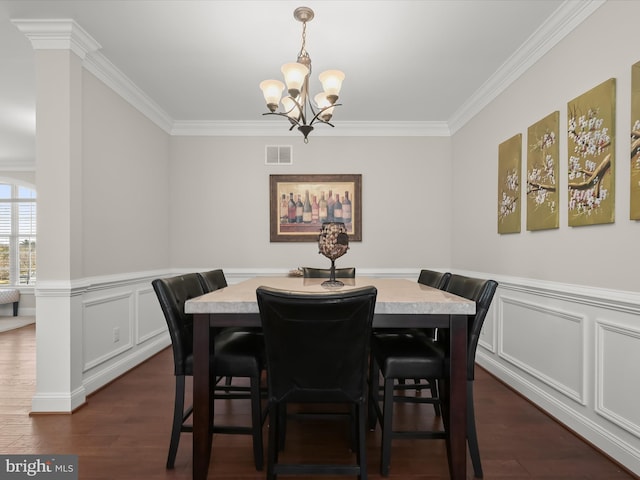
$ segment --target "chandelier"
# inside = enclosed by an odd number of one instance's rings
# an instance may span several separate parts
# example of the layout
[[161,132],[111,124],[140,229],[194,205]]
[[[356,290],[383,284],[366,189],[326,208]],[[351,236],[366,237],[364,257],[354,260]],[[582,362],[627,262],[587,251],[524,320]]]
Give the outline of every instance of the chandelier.
[[305,48],[306,40],[306,24],[313,19],[314,13],[312,9],[307,7],[299,7],[294,12],[294,18],[302,23],[302,45],[296,62],[283,64],[281,69],[287,87],[287,96],[282,97],[285,84],[278,80],[264,80],[260,84],[269,111],[262,115],[279,115],[287,118],[291,124],[290,131],[295,127],[304,135],[304,142],[308,143],[308,135],[314,128],[314,123],[323,123],[335,127],[330,123],[333,113],[334,107],[342,104],[336,104],[345,74],[338,70],[328,70],[321,73],[318,78],[322,84],[323,92],[316,94],[312,102],[309,95],[309,78],[311,71],[311,60]]

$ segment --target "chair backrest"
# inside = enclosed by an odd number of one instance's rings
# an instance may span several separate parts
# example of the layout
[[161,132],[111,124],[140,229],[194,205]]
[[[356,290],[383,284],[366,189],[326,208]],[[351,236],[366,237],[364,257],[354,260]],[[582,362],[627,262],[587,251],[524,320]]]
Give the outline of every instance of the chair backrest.
[[191,364],[188,360],[193,352],[193,315],[185,313],[185,302],[190,299],[205,294],[196,272],[167,278],[154,279],[152,283],[167,323],[172,343],[174,359],[174,375],[191,375]]
[[265,341],[268,375],[269,397],[271,401],[332,402],[365,402],[370,339],[377,289],[371,286],[342,292],[320,293],[305,293],[284,291],[261,286],[256,291]]
[[[222,269],[216,269],[205,272],[196,273],[203,289],[204,293],[208,293],[228,286],[226,278]],[[216,335],[224,330],[223,326],[215,328],[213,326],[210,331],[211,335]]]
[[[330,278],[330,269],[325,269],[306,267],[302,267],[303,273],[303,278]],[[355,267],[350,267],[346,268],[335,268],[335,278],[355,278],[356,274],[356,270]]]
[[446,289],[446,291],[476,302],[476,314],[468,316],[467,361],[467,377],[470,381],[474,379],[475,361],[476,350],[480,334],[486,315],[491,303],[497,287],[498,283],[492,280],[486,280],[474,278],[453,274],[450,279]]
[[442,290],[446,289],[451,275],[450,271],[444,273],[426,269],[422,269],[419,275],[418,283],[436,288]]
[[224,273],[222,269],[216,269],[205,272],[199,272],[198,276],[205,293],[217,290],[228,286]]

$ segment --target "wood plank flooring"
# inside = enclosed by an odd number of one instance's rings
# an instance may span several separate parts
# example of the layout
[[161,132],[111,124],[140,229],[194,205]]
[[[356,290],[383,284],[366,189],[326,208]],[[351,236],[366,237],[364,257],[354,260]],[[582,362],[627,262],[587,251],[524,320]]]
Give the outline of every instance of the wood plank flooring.
[[[191,434],[183,434],[174,470],[165,470],[173,402],[174,386],[172,354],[168,348],[89,397],[88,403],[73,414],[29,415],[32,397],[35,389],[35,327],[33,325],[0,334],[0,454],[79,454],[79,478],[83,480],[185,480],[191,478]],[[479,367],[475,383],[478,429],[485,479],[514,480],[626,480],[636,478],[577,437]],[[290,424],[284,458],[350,458],[345,426],[336,421],[294,420]],[[404,440],[393,443],[390,480],[448,480],[444,440]],[[253,466],[250,436],[215,435],[209,478],[226,480],[265,479],[265,472],[256,472]],[[232,420],[249,423],[248,402],[222,402],[216,403],[216,419],[228,423]],[[397,413],[398,422],[436,422],[432,407],[406,404]],[[369,477],[374,480],[382,479],[378,472],[380,433],[379,429],[367,433]],[[469,461],[468,478],[474,478]]]

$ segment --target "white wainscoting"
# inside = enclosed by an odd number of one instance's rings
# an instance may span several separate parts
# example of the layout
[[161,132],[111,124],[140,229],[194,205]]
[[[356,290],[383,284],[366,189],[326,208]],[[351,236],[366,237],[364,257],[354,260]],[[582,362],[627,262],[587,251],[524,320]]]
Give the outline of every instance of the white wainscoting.
[[455,273],[496,279],[499,286],[482,331],[476,358],[477,363],[628,469],[636,474],[640,474],[640,341],[640,294],[491,275],[486,273],[460,271]]
[[[45,338],[55,344],[61,358],[72,358],[77,365],[61,364],[49,369],[47,364],[56,354],[51,352],[49,347],[38,340],[36,351],[39,372],[46,372],[45,379],[38,378],[32,408],[34,412],[49,412],[72,411],[86,401],[86,396],[107,384],[171,344],[163,314],[151,285],[152,279],[172,274],[163,271],[88,278],[75,281],[71,285],[51,282],[42,282],[36,288],[36,298],[41,300],[36,315],[36,326],[44,331],[50,326],[51,334]],[[80,306],[66,310],[54,306],[60,303]],[[66,311],[71,313],[71,320],[60,317]],[[63,351],[65,345],[69,345],[70,355]],[[54,324],[67,327],[58,329]]]

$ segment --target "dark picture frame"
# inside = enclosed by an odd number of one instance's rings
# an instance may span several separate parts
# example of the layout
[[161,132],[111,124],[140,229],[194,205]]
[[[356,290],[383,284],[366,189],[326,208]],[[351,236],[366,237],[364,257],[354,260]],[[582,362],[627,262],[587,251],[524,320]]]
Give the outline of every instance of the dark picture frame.
[[[318,174],[308,174],[306,175],[270,175],[270,242],[317,242],[325,218],[320,215],[323,194],[325,202],[329,203],[330,193],[333,200],[337,197],[341,205],[346,194],[350,208],[343,206],[344,216],[331,219],[327,206],[327,221],[344,221],[350,241],[362,241],[362,207],[361,198],[362,174],[338,174],[334,175]],[[295,221],[291,221],[289,203],[292,198],[296,206],[296,213],[299,214],[298,195],[303,206],[303,216],[296,215]],[[311,211],[305,207],[308,194]],[[287,202],[286,212],[287,216],[285,221],[285,210],[283,200]]]

